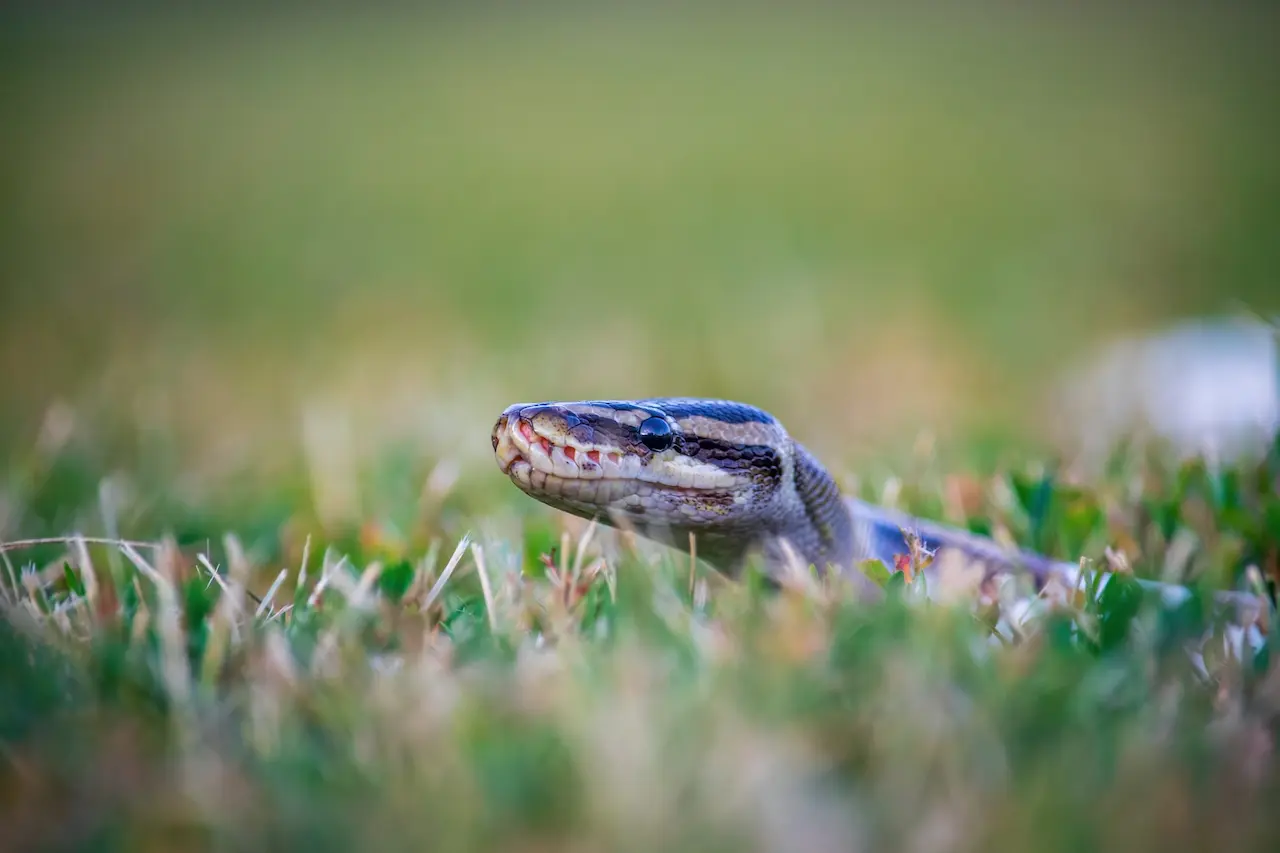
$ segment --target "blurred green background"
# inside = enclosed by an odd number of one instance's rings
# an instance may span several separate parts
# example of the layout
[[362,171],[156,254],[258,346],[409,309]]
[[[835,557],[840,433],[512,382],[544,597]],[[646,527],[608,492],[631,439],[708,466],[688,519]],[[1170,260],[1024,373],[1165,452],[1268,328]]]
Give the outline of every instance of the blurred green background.
[[[1,36],[0,238],[0,440],[10,456],[84,432],[132,436],[101,443],[94,465],[136,468],[159,456],[200,484],[240,471],[266,475],[301,458],[311,422],[353,446],[381,447],[394,438],[480,473],[485,488],[504,488],[488,460],[488,431],[498,410],[516,400],[682,394],[731,396],[769,407],[837,468],[908,451],[923,430],[960,445],[994,434],[1041,448],[1052,417],[1045,395],[1066,369],[1108,337],[1203,311],[1280,309],[1280,106],[1273,4],[982,4],[585,4],[291,5],[266,12],[237,4],[162,12],[150,5],[9,4]],[[14,535],[24,519],[11,511],[1,533]]]
[[[64,534],[177,540],[178,549],[69,553],[63,544],[11,548],[0,557],[0,849],[404,849],[954,850],[1275,850],[1280,710],[1275,628],[1263,652],[1234,659],[1224,634],[1186,654],[1207,628],[1201,599],[1148,610],[1132,586],[1112,581],[1097,606],[1030,608],[1010,641],[989,629],[996,610],[920,606],[896,595],[869,609],[816,589],[777,594],[629,556],[512,487],[492,463],[489,432],[508,403],[549,398],[722,395],[769,407],[850,486],[898,494],[903,507],[1000,532],[1067,560],[1115,549],[1142,576],[1204,580],[1276,570],[1278,458],[1221,473],[1127,457],[1083,487],[1056,465],[1094,415],[1057,406],[1059,383],[1117,337],[1216,312],[1280,313],[1280,7],[1273,3],[605,3],[272,4],[10,3],[0,17],[0,541]],[[237,609],[239,583],[267,599],[254,618]]]

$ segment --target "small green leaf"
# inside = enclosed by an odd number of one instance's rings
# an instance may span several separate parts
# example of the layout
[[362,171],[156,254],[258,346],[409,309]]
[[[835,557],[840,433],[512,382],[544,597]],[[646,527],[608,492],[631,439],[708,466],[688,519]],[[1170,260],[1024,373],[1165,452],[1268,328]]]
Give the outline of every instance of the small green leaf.
[[885,588],[894,573],[889,571],[882,561],[877,559],[869,559],[859,563],[858,568],[874,583],[881,588]]
[[69,563],[64,561],[63,568],[64,577],[70,590],[78,596],[84,597],[86,593],[82,580]]
[[414,577],[414,567],[409,561],[403,560],[385,568],[378,579],[378,588],[390,601],[398,603],[403,597]]
[[1263,514],[1265,531],[1265,536],[1273,541],[1280,541],[1280,499],[1271,498],[1267,500]]
[[1099,598],[1097,608],[1099,623],[1099,645],[1104,652],[1122,645],[1129,633],[1130,624],[1138,613],[1143,601],[1144,592],[1140,584],[1130,576],[1118,573],[1111,575]]

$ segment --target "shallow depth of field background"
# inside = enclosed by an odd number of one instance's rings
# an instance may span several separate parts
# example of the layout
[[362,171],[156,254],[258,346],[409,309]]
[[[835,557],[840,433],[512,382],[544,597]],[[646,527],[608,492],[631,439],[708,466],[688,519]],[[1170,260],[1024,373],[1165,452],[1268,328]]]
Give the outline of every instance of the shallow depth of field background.
[[[144,5],[17,4],[5,10],[0,38],[0,192],[0,447],[15,461],[51,444],[81,454],[73,485],[92,500],[100,475],[163,478],[173,493],[136,526],[163,528],[174,505],[259,493],[264,484],[302,483],[319,463],[400,448],[425,466],[451,459],[477,509],[517,497],[489,462],[488,432],[497,412],[515,400],[683,394],[729,396],[771,408],[837,470],[891,474],[926,434],[971,466],[1015,448],[1058,454],[1052,392],[1066,372],[1110,338],[1195,314],[1280,307],[1280,169],[1273,13],[1262,4],[1089,4],[993,3],[891,7],[808,3],[783,12],[766,4],[439,4],[434,6],[166,12]],[[60,532],[83,521],[55,491],[42,506],[11,496],[0,518],[0,536]]]
[[[0,543],[0,745],[0,850],[300,850],[1063,851],[1275,850],[1280,780],[1280,640],[1235,656],[1225,634],[1188,653],[1207,631],[1203,597],[1163,606],[1114,576],[1098,602],[1030,607],[1004,634],[994,607],[921,601],[893,574],[885,601],[866,608],[813,581],[775,593],[630,551],[519,493],[495,468],[488,436],[498,412],[517,400],[656,395],[728,396],[768,407],[852,490],[999,534],[1063,559],[1124,557],[1140,575],[1205,584],[1280,578],[1280,444],[1258,464],[1225,469],[1122,453],[1105,473],[1071,464],[1112,414],[1065,398],[1068,380],[1121,337],[1202,315],[1280,314],[1280,13],[1262,4],[977,2],[968,4],[512,3],[221,5],[163,11],[154,3],[6,3],[0,11]],[[1275,339],[1245,366],[1117,377],[1120,404],[1183,391],[1205,412],[1280,409]],[[92,545],[22,541],[74,533],[109,539]]]

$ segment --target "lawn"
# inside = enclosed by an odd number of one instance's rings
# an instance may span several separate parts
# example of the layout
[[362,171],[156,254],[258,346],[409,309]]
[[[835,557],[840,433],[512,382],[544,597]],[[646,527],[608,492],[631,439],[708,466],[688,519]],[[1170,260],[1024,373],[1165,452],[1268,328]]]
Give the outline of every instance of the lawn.
[[[1184,4],[882,8],[632,5],[276,11],[55,10],[22,2],[0,12],[0,453],[0,540],[65,539],[5,547],[0,584],[0,845],[5,849],[262,849],[1093,850],[1276,849],[1280,683],[1273,642],[1241,650],[1205,607],[1212,590],[1274,581],[1280,544],[1280,449],[1224,467],[1118,441],[1107,465],[1083,467],[1073,453],[1091,413],[1062,413],[1054,389],[1113,336],[1208,312],[1280,312],[1280,171],[1272,9]],[[1012,635],[991,629],[1009,599],[941,601],[895,575],[882,605],[860,605],[830,582],[766,591],[753,574],[736,584],[661,548],[562,516],[522,496],[495,468],[487,437],[498,412],[514,401],[682,394],[738,398],[770,409],[826,462],[846,490],[1095,566],[1121,553],[1136,575],[1189,584],[1196,594],[1174,607],[1121,582],[1019,612]]]

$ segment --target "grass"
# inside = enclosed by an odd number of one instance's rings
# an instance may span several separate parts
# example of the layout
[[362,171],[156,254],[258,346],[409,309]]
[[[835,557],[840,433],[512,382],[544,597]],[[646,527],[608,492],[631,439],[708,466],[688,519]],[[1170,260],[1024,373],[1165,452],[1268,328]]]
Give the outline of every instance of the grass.
[[[1225,470],[1120,456],[1112,477],[1087,488],[1019,470],[983,484],[969,524],[1051,550],[1100,556],[1098,543],[1129,543],[1136,573],[1190,584],[1197,594],[1174,608],[1121,577],[1100,595],[1049,596],[1027,611],[1011,608],[1017,592],[930,598],[895,574],[884,604],[860,606],[840,583],[795,582],[772,594],[750,576],[735,584],[652,545],[539,510],[505,530],[495,516],[468,518],[462,536],[447,535],[449,492],[424,493],[417,531],[398,537],[371,525],[351,536],[298,525],[277,530],[269,557],[254,556],[234,534],[201,543],[103,543],[74,538],[7,551],[2,637],[5,849],[261,848],[492,849],[1121,850],[1270,849],[1277,839],[1270,809],[1280,788],[1274,738],[1280,731],[1280,667],[1273,634],[1256,650],[1238,646],[1205,606],[1213,588],[1275,577],[1280,528],[1280,442],[1266,460]],[[904,484],[901,501],[918,512],[944,504],[942,493],[924,479]],[[1002,607],[1013,633],[992,631]],[[1257,614],[1264,633],[1275,612]]]
[[[1105,468],[1083,471],[1054,429],[1090,430],[1092,413],[1062,417],[1049,405],[1063,373],[1115,333],[1220,309],[1278,310],[1275,10],[1247,3],[1207,12],[1194,3],[923,10],[635,6],[276,12],[59,11],[15,2],[0,13],[0,541],[56,539],[4,551],[0,587],[0,847],[4,849],[341,849],[1126,850],[1275,849],[1280,689],[1274,638],[1246,652],[1204,607],[1209,590],[1276,580],[1280,452],[1224,468],[1123,446]],[[858,606],[836,586],[800,582],[774,595],[552,512],[522,496],[494,469],[487,438],[497,413],[516,400],[687,394],[741,398],[774,411],[853,492],[1065,557],[1127,563],[1135,575],[1190,584],[1196,595],[1174,608],[1122,583],[1029,606],[1018,591],[927,600],[897,577],[883,606]]]

